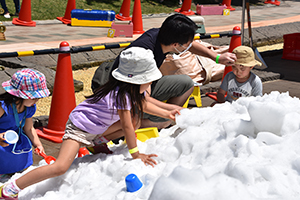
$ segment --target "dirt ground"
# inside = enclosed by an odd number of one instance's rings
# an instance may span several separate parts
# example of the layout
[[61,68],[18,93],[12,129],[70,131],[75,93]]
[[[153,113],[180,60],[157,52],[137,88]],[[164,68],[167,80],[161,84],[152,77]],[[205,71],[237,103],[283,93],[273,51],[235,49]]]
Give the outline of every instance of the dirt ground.
[[[73,78],[76,80],[82,81],[84,85],[84,87],[82,91],[78,92],[75,93],[76,105],[77,105],[86,99],[85,98],[84,96],[92,94],[91,85],[91,81],[94,74],[97,68],[98,67],[93,67],[91,68],[79,70],[74,70],[73,73]],[[37,110],[34,116],[36,117],[39,116],[45,115],[49,115],[52,97],[53,96],[49,96],[49,97],[41,99],[37,102]]]
[[[82,91],[75,93],[76,102],[76,106],[77,105],[86,99],[85,98],[84,96],[92,94],[91,85],[91,81],[94,74],[97,68],[98,67],[93,67],[91,68],[79,70],[74,70],[73,73],[73,78],[76,80],[82,81],[84,85],[84,89]],[[52,96],[49,97],[45,98],[44,98],[38,101],[37,104],[37,110],[34,116],[36,117],[39,116],[46,115],[48,116],[50,112],[50,109]],[[258,51],[261,52],[273,50],[282,49],[283,47],[283,43],[282,43],[277,44],[268,46],[258,47]]]

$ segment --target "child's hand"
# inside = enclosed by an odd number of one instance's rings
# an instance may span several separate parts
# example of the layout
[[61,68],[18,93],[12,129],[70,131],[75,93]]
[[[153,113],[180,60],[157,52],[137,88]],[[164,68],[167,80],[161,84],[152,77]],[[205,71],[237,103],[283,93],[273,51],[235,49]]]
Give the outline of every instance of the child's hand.
[[177,110],[174,110],[170,111],[170,113],[169,118],[174,121],[175,121],[175,117],[177,113],[178,114],[180,115],[180,111],[176,109]]
[[[39,145],[35,148],[37,148],[41,151],[39,152],[45,153],[44,149],[42,145]],[[35,154],[38,155],[37,151],[34,151]]]
[[0,146],[5,147],[9,145],[8,143],[4,142],[5,141],[4,136],[5,133],[6,132],[0,134]]
[[147,164],[152,166],[153,168],[155,163],[155,165],[157,164],[155,160],[150,157],[157,157],[157,155],[155,154],[150,154],[148,155],[144,154],[140,154],[140,153],[135,157],[134,158],[134,159],[138,159],[137,158],[142,160],[146,166]]

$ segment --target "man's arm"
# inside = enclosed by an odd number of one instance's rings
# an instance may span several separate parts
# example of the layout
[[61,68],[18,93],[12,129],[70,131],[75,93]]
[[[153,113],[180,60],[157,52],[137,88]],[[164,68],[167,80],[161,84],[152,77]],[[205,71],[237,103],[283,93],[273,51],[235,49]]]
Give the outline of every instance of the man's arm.
[[[215,61],[218,54],[215,52],[204,46],[198,42],[194,41],[193,40],[193,44],[189,51],[197,55],[198,55],[202,56],[207,57]],[[219,61],[220,64],[229,65],[233,65],[236,60],[236,55],[232,53],[226,52],[227,53],[220,54]]]

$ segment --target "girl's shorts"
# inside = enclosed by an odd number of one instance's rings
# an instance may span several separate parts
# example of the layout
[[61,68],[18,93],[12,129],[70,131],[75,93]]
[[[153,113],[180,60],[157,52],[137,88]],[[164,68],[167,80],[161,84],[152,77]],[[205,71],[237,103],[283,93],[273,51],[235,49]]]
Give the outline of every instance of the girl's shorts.
[[81,143],[87,146],[95,146],[94,142],[92,141],[96,138],[101,137],[102,134],[94,135],[96,134],[91,134],[82,130],[78,128],[72,123],[70,119],[69,119],[66,124],[65,135],[64,133],[63,139],[72,139]]

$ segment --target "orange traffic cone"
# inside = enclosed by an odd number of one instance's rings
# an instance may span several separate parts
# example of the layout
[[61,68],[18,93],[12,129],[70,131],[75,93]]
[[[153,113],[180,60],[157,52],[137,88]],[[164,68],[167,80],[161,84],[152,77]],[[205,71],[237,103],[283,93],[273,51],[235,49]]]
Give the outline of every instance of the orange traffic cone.
[[[241,46],[241,31],[239,26],[235,26],[233,29],[233,34],[236,34],[232,36],[230,43],[228,52],[230,52],[231,53],[236,47]],[[223,76],[222,79],[223,80],[227,73],[232,71],[232,66],[226,66],[224,70]]]
[[[236,47],[241,46],[241,31],[239,26],[235,26],[233,29],[233,34],[236,34],[232,36],[230,43],[228,52],[232,52]],[[231,72],[232,70],[232,66],[225,66],[223,75],[222,80],[222,82],[227,73]],[[209,92],[205,95],[217,101],[217,93],[215,92]]]
[[68,1],[64,17],[57,17],[57,19],[61,21],[65,24],[71,24],[71,11],[74,9],[76,9],[76,4],[75,0],[68,0]]
[[132,18],[128,15],[130,15],[130,1],[132,0],[123,0],[122,7],[121,5],[120,13],[115,16],[115,18],[116,18],[122,21],[131,21]]
[[88,149],[85,147],[83,147],[79,149],[78,153],[78,157],[83,157],[87,155],[90,155],[90,153]]
[[196,14],[192,11],[191,10],[191,6],[192,0],[184,0],[181,8],[175,9],[175,12],[180,12],[181,14],[188,15],[192,15]]
[[[76,106],[74,86],[72,71],[71,57],[69,53],[60,53],[58,57],[58,61],[55,78],[49,117],[48,124],[47,128],[43,128],[43,132],[37,130],[38,135],[41,137],[57,143],[62,143],[62,138],[64,134],[65,126],[68,119],[70,113]],[[70,48],[68,43],[64,41],[60,45],[60,51],[64,51],[69,52]]]
[[36,26],[36,22],[32,21],[31,18],[31,0],[23,0],[22,3],[20,11],[19,16],[18,18],[14,18],[12,21],[13,24],[17,25],[30,26],[34,27]]
[[226,9],[230,9],[230,11],[234,11],[236,9],[232,7],[231,6],[231,0],[223,0],[222,3],[222,5],[226,5],[227,6]]
[[268,0],[263,3],[268,4],[273,4],[279,6],[280,5],[280,1],[276,0]]
[[132,17],[133,29],[133,34],[141,34],[145,32],[143,29],[142,13],[141,8],[141,4],[140,0],[135,0],[134,4]]
[[[230,53],[237,47],[242,45],[241,34],[241,28],[239,26],[235,26],[233,29],[232,33],[236,35],[234,35],[232,36],[230,42],[228,52],[230,52]],[[222,81],[223,81],[223,80],[227,73],[232,71],[232,67],[230,66],[226,66],[224,70]]]

